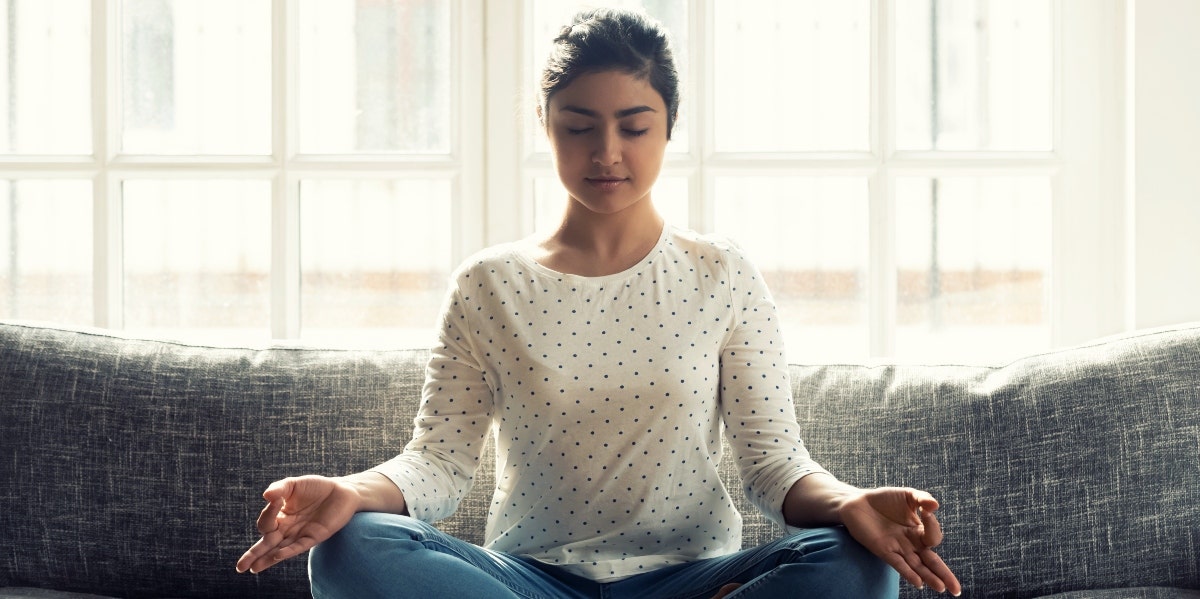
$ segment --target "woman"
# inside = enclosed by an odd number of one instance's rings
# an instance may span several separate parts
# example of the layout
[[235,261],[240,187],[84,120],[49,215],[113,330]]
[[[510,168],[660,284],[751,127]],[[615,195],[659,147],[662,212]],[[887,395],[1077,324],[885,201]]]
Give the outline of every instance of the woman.
[[[934,498],[920,490],[893,488],[861,490],[840,482],[812,460],[798,435],[774,306],[757,270],[731,244],[665,225],[650,200],[679,106],[678,82],[666,35],[659,25],[636,13],[598,9],[580,14],[561,32],[543,75],[538,114],[551,143],[557,171],[570,199],[559,228],[547,237],[494,247],[468,260],[454,275],[412,440],[401,455],[369,471],[341,478],[310,476],[281,480],[268,487],[258,526],[264,536],[238,561],[238,571],[258,572],[309,549],[313,596],[622,597],[895,597],[900,575],[913,584],[959,594],[959,582],[932,549],[941,539]],[[450,516],[471,481],[487,436],[494,431],[497,448],[497,484],[483,549],[445,535],[425,523]],[[740,518],[717,475],[722,425],[736,455],[745,491],[768,518],[807,530],[758,548],[740,549]]]

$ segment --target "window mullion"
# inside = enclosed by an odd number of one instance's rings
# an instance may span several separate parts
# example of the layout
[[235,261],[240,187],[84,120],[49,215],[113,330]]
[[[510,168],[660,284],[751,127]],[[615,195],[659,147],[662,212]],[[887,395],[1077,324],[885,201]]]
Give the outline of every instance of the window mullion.
[[893,102],[895,63],[892,41],[895,26],[891,0],[872,0],[871,99],[871,128],[872,151],[876,158],[877,169],[869,179],[869,228],[867,309],[869,338],[868,343],[869,356],[877,358],[889,357],[895,354],[896,322],[896,289],[895,200],[893,176],[888,166],[895,153],[894,125],[895,121],[895,110]]
[[[1128,253],[1126,221],[1130,218],[1125,196],[1126,178],[1125,148],[1132,141],[1125,138],[1125,117],[1128,77],[1123,40],[1126,14],[1124,3],[1094,3],[1083,0],[1068,0],[1053,3],[1055,33],[1055,151],[1062,156],[1062,172],[1054,179],[1050,311],[1052,345],[1062,347],[1117,333],[1130,327],[1127,310],[1132,300],[1130,281],[1133,260]],[[1097,64],[1107,65],[1102,69],[1092,68]]]
[[295,138],[290,128],[295,121],[294,97],[297,50],[295,46],[297,9],[295,0],[272,0],[272,163],[274,167],[271,196],[271,269],[270,322],[271,336],[276,339],[297,339],[300,335],[300,265],[299,182],[293,177],[288,167],[295,155],[293,144]]
[[527,115],[534,109],[528,100],[533,87],[524,85],[527,55],[523,41],[527,23],[531,20],[532,2],[513,2],[513,7],[485,1],[480,7],[472,3],[472,8],[484,12],[485,51],[482,60],[486,83],[484,112],[486,124],[484,131],[483,164],[485,199],[463,198],[468,202],[479,201],[484,237],[476,245],[489,245],[518,238],[527,234],[533,221],[531,195],[526,193],[531,187],[532,172],[524,165],[531,152],[526,143],[530,133],[527,128],[533,125]]
[[271,335],[277,339],[294,339],[300,336],[301,303],[300,264],[300,249],[299,180],[283,171],[275,176],[272,187],[272,210]]
[[93,228],[94,307],[94,325],[101,328],[123,329],[123,213],[119,182],[110,178],[106,170],[102,170],[93,181]]
[[695,185],[694,189],[689,188],[690,226],[697,231],[712,232],[715,226],[715,174],[711,163],[714,155],[716,123],[715,98],[715,33],[714,28],[715,0],[695,0],[689,6],[692,23],[690,53],[692,76],[691,92],[699,100],[690,104],[692,130],[689,137],[693,146],[691,152],[697,159],[699,166],[696,173],[689,178],[689,185]]
[[93,291],[94,323],[97,327],[118,329],[123,328],[123,218],[120,181],[111,175],[111,164],[118,142],[118,87],[119,9],[115,0],[91,0],[91,49],[92,143],[93,163],[97,169],[93,181]]
[[[485,245],[487,208],[492,188],[486,184],[485,153],[491,131],[486,125],[488,110],[485,78],[480,76],[487,68],[485,46],[487,22],[484,0],[460,0],[454,6],[453,18],[454,32],[452,50],[455,54],[452,64],[453,73],[453,97],[457,108],[452,120],[452,134],[456,175],[452,188],[453,204],[451,218],[455,240],[452,245],[451,268]],[[512,168],[511,173],[519,172]]]
[[868,305],[869,355],[873,358],[884,358],[893,356],[895,352],[896,322],[896,256],[895,231],[896,221],[893,176],[887,167],[883,166],[869,180],[869,223]]

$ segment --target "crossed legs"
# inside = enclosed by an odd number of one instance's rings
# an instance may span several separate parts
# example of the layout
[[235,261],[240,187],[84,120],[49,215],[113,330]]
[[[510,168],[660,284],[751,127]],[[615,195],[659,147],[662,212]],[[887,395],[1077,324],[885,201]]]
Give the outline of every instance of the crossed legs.
[[338,534],[311,550],[309,568],[313,595],[315,599],[350,597],[372,598],[451,597],[458,599],[489,598],[632,598],[709,599],[724,587],[727,599],[798,597],[871,599],[897,596],[899,577],[893,570],[858,544],[841,527],[810,529],[764,545],[727,556],[677,565],[609,583],[595,583],[534,560],[487,550],[447,535],[427,524],[408,517],[374,513],[360,513]]

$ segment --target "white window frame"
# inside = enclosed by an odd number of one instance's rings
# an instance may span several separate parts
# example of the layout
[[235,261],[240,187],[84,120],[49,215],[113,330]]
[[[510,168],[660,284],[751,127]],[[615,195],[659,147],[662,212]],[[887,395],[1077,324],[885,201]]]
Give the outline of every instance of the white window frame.
[[[896,66],[891,46],[899,0],[871,0],[871,152],[738,154],[714,152],[713,78],[713,14],[716,0],[689,0],[690,61],[693,79],[685,82],[692,146],[688,155],[668,154],[662,175],[687,177],[689,184],[690,228],[713,230],[715,177],[722,174],[771,173],[865,176],[869,182],[869,358],[896,358],[895,178],[904,175],[1039,175],[1051,177],[1053,193],[1049,312],[1052,346],[1060,347],[1128,330],[1131,278],[1126,235],[1130,209],[1125,197],[1126,0],[1051,0],[1055,28],[1053,150],[1048,152],[898,152],[895,142],[893,98]],[[537,73],[526,72],[530,63],[525,32],[532,29],[529,0],[504,10],[489,10],[487,19],[488,49],[488,244],[533,233],[533,182],[536,177],[553,176],[552,164],[526,144],[535,102],[530,96]],[[512,97],[529,99],[516,111],[523,117],[513,119]]]
[[[1131,67],[1126,52],[1132,8],[1131,0],[1051,0],[1056,22],[1054,151],[1045,153],[896,152],[890,105],[896,68],[889,50],[898,0],[872,0],[871,151],[866,153],[724,154],[714,152],[712,102],[712,27],[715,0],[688,0],[692,80],[686,81],[691,145],[689,154],[669,154],[662,174],[688,178],[691,228],[712,229],[716,175],[738,172],[858,175],[870,182],[869,356],[891,357],[895,346],[894,179],[898,174],[957,174],[1050,173],[1053,183],[1050,313],[1053,346],[1073,344],[1132,328],[1132,246],[1127,118]],[[117,154],[121,112],[116,104],[119,82],[118,0],[91,0],[92,16],[93,155],[82,157],[0,156],[0,175],[9,178],[85,178],[94,182],[94,325],[107,328],[124,328],[121,181],[138,178],[207,177],[249,178],[272,181],[271,337],[288,340],[300,337],[299,180],[312,177],[383,178],[436,175],[452,180],[453,266],[477,249],[533,233],[533,179],[554,174],[549,159],[530,148],[536,72],[529,72],[527,32],[531,30],[530,1],[445,0],[452,4],[453,125],[451,154],[444,156],[301,156],[296,149],[296,77],[298,0],[272,0],[272,155],[263,157],[141,156]]]
[[117,96],[122,81],[120,72],[119,5],[118,0],[91,0],[92,19],[91,68],[93,153],[90,157],[5,160],[3,175],[15,178],[31,174],[43,177],[90,178],[93,182],[94,224],[94,325],[101,328],[124,329],[122,181],[149,178],[243,178],[271,181],[271,337],[278,339],[300,338],[300,295],[299,184],[302,179],[329,177],[341,179],[362,178],[444,177],[451,180],[453,255],[446,258],[450,266],[482,247],[485,220],[483,113],[484,0],[445,0],[451,4],[452,70],[452,149],[448,155],[303,155],[297,150],[297,121],[298,0],[271,0],[272,70],[272,153],[268,156],[147,156],[118,153],[122,119]]

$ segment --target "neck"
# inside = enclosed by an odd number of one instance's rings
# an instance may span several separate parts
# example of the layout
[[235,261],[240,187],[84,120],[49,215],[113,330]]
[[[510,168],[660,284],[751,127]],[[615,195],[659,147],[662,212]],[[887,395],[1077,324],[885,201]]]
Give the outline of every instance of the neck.
[[604,214],[593,212],[573,201],[569,201],[564,217],[559,227],[552,236],[561,245],[579,252],[589,254],[598,259],[620,256],[656,243],[662,231],[663,220],[654,208],[651,202],[647,199],[616,213]]
[[602,276],[623,271],[631,267],[647,255],[657,243],[662,233],[664,222],[647,199],[618,213],[606,214],[595,213],[571,200],[559,228],[553,234],[539,243],[538,262],[559,272],[584,276]]

